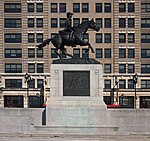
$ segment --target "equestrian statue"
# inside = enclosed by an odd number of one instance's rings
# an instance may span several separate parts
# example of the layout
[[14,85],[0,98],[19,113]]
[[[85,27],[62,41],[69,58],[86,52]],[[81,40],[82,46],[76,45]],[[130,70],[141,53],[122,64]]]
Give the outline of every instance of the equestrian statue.
[[56,34],[53,38],[47,39],[45,40],[40,44],[36,46],[40,49],[41,49],[47,45],[51,42],[55,48],[54,52],[58,55],[61,60],[61,56],[58,51],[59,50],[61,50],[62,54],[69,56],[73,58],[73,56],[72,55],[67,53],[65,47],[63,46],[67,46],[76,47],[76,45],[84,46],[88,46],[87,51],[86,49],[87,53],[91,48],[92,53],[94,53],[94,50],[90,43],[87,41],[83,40],[83,35],[89,30],[87,29],[92,29],[98,32],[100,29],[94,21],[92,18],[90,21],[84,21],[76,27],[71,27],[72,23],[72,17],[73,13],[69,12],[67,14],[66,25],[65,29]]

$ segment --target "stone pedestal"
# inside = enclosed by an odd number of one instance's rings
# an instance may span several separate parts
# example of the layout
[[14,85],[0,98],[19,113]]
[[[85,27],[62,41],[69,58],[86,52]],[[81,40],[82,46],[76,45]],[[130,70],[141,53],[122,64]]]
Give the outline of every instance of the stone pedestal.
[[[90,128],[94,129],[94,131],[98,132],[99,128],[107,125],[106,106],[103,101],[103,84],[102,65],[100,64],[51,64],[51,69],[50,92],[50,98],[47,103],[47,108],[46,125],[48,126],[55,127],[59,128],[59,133],[61,132],[63,133],[68,132],[72,133],[77,132],[87,132],[87,133],[91,131]],[[72,93],[69,91],[71,89]],[[63,131],[60,130],[61,128]]]

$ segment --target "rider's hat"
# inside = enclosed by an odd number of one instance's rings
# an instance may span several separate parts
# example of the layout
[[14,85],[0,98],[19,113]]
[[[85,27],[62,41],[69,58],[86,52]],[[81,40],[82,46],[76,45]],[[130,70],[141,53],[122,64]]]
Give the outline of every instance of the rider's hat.
[[69,12],[67,12],[67,17],[71,15],[72,17],[73,13]]

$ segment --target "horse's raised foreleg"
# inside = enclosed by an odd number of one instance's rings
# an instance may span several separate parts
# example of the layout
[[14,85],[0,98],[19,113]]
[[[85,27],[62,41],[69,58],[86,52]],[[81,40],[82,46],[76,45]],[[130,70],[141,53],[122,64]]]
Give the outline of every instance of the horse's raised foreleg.
[[53,51],[55,52],[55,54],[59,56],[60,59],[62,59],[61,55],[58,53],[58,49],[57,49]]
[[61,48],[62,54],[63,54],[72,58],[74,57],[72,55],[67,53],[65,48],[63,48],[62,50]]
[[94,50],[90,43],[84,40],[81,40],[80,42],[80,46],[88,46],[88,48],[87,53],[91,48],[92,53],[94,53]]

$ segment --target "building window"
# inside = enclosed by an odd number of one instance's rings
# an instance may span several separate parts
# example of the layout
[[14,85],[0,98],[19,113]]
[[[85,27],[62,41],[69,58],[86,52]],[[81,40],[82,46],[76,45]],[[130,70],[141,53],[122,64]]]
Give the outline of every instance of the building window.
[[89,52],[87,52],[87,49],[82,49],[82,58],[84,59],[88,59],[89,57]]
[[102,24],[102,18],[96,18],[96,23],[100,29],[101,28],[103,27]]
[[43,58],[43,49],[37,49],[37,58]]
[[150,89],[150,80],[141,80],[141,88],[144,89]]
[[87,33],[86,32],[83,36],[83,40],[88,41],[89,41],[89,34]]
[[141,49],[141,58],[150,58],[150,49]]
[[37,88],[41,88],[39,89],[43,88],[43,79],[37,79]]
[[134,89],[134,84],[133,79],[129,79],[128,82],[128,89]]
[[102,33],[96,33],[96,43],[102,43]]
[[126,58],[126,49],[119,49],[119,58]]
[[122,108],[134,108],[134,96],[119,96],[119,102]]
[[126,34],[124,33],[119,33],[119,43],[126,43]]
[[104,88],[107,89],[111,89],[111,80],[109,79],[105,79],[104,82]]
[[59,12],[62,13],[66,13],[66,3],[60,3],[59,6]]
[[126,18],[119,18],[119,28],[125,28],[126,26]]
[[150,64],[141,64],[141,73],[148,74],[150,73]]
[[96,58],[102,58],[102,49],[96,49]]
[[31,79],[29,82],[29,88],[35,88],[35,79]]
[[135,49],[128,49],[128,58],[135,58]]
[[128,3],[128,12],[135,12],[135,8],[134,3]]
[[133,64],[128,64],[128,73],[134,73],[135,71],[135,65]]
[[73,49],[73,58],[80,58],[80,49]]
[[33,63],[29,63],[28,66],[28,72],[31,73],[35,73],[35,64]]
[[89,18],[82,18],[82,22],[89,21]]
[[28,3],[28,12],[34,12],[34,3]]
[[104,73],[111,73],[111,64],[105,64],[104,67]]
[[135,19],[133,18],[128,18],[128,28],[134,28],[135,26],[135,21],[134,23]]
[[73,3],[73,12],[75,13],[79,13],[80,11],[80,3]]
[[140,96],[140,108],[150,108],[150,96]]
[[39,43],[42,43],[43,41],[43,33],[37,33],[37,41],[35,42]]
[[66,19],[64,18],[60,18],[60,28],[65,28],[66,24]]
[[80,18],[73,18],[73,26],[76,27],[80,24]]
[[34,58],[35,56],[35,49],[31,48],[29,49],[28,50],[28,58]]
[[104,3],[104,12],[107,13],[111,13],[111,3]]
[[96,3],[95,5],[96,13],[102,13],[102,3]]
[[142,13],[145,13],[150,12],[150,3],[142,3],[141,5],[141,9]]
[[135,41],[135,34],[133,33],[128,33],[128,43],[134,43]]
[[103,96],[103,99],[106,105],[110,105],[111,103],[111,96]]
[[119,12],[126,12],[126,3],[119,3]]
[[[63,54],[61,50],[60,53],[60,54],[62,58],[66,58],[66,54]],[[65,52],[66,52],[66,49],[62,50]]]
[[82,12],[84,13],[88,13],[89,11],[89,4],[87,3],[82,3]]
[[105,28],[111,28],[111,18],[105,18],[104,20],[104,24]]
[[34,28],[34,18],[28,18],[28,27],[30,28]]
[[36,3],[36,12],[43,12],[43,3]]
[[119,80],[119,89],[126,89],[126,80]]
[[42,28],[43,26],[43,18],[37,18],[36,21],[36,27],[38,28]]
[[35,42],[35,38],[34,33],[28,33],[28,43],[34,43]]
[[51,18],[51,28],[57,28],[57,18]]
[[7,28],[21,28],[21,19],[19,18],[5,18],[4,21],[4,27]]
[[11,63],[13,64],[5,63],[5,73],[22,73],[22,64],[18,64],[20,63],[16,64]]
[[5,58],[22,58],[22,50],[20,49],[5,49]]
[[44,64],[42,63],[38,63],[37,66],[37,73],[43,73],[44,71]]
[[141,27],[144,28],[150,28],[150,18],[141,18]]
[[57,3],[51,3],[51,13],[57,13],[57,9],[58,11],[57,7]]
[[4,12],[7,13],[21,13],[21,3],[4,3]]
[[104,52],[104,58],[111,58],[111,49],[105,49]]
[[126,64],[119,64],[119,73],[126,73]]
[[23,108],[24,107],[24,103],[23,96],[7,96],[9,95],[6,96],[5,94],[4,99],[4,107],[13,108]]
[[55,49],[53,47],[51,50],[51,58],[58,58],[57,54],[55,53]]
[[5,79],[5,88],[22,88],[22,79]]
[[40,96],[29,96],[29,108],[43,108],[44,99],[43,95],[38,95]]
[[5,33],[5,43],[21,43],[22,41],[22,37],[21,33]]
[[107,43],[111,43],[111,33],[105,33],[104,36],[104,42]]
[[141,43],[150,43],[150,34],[141,34]]

